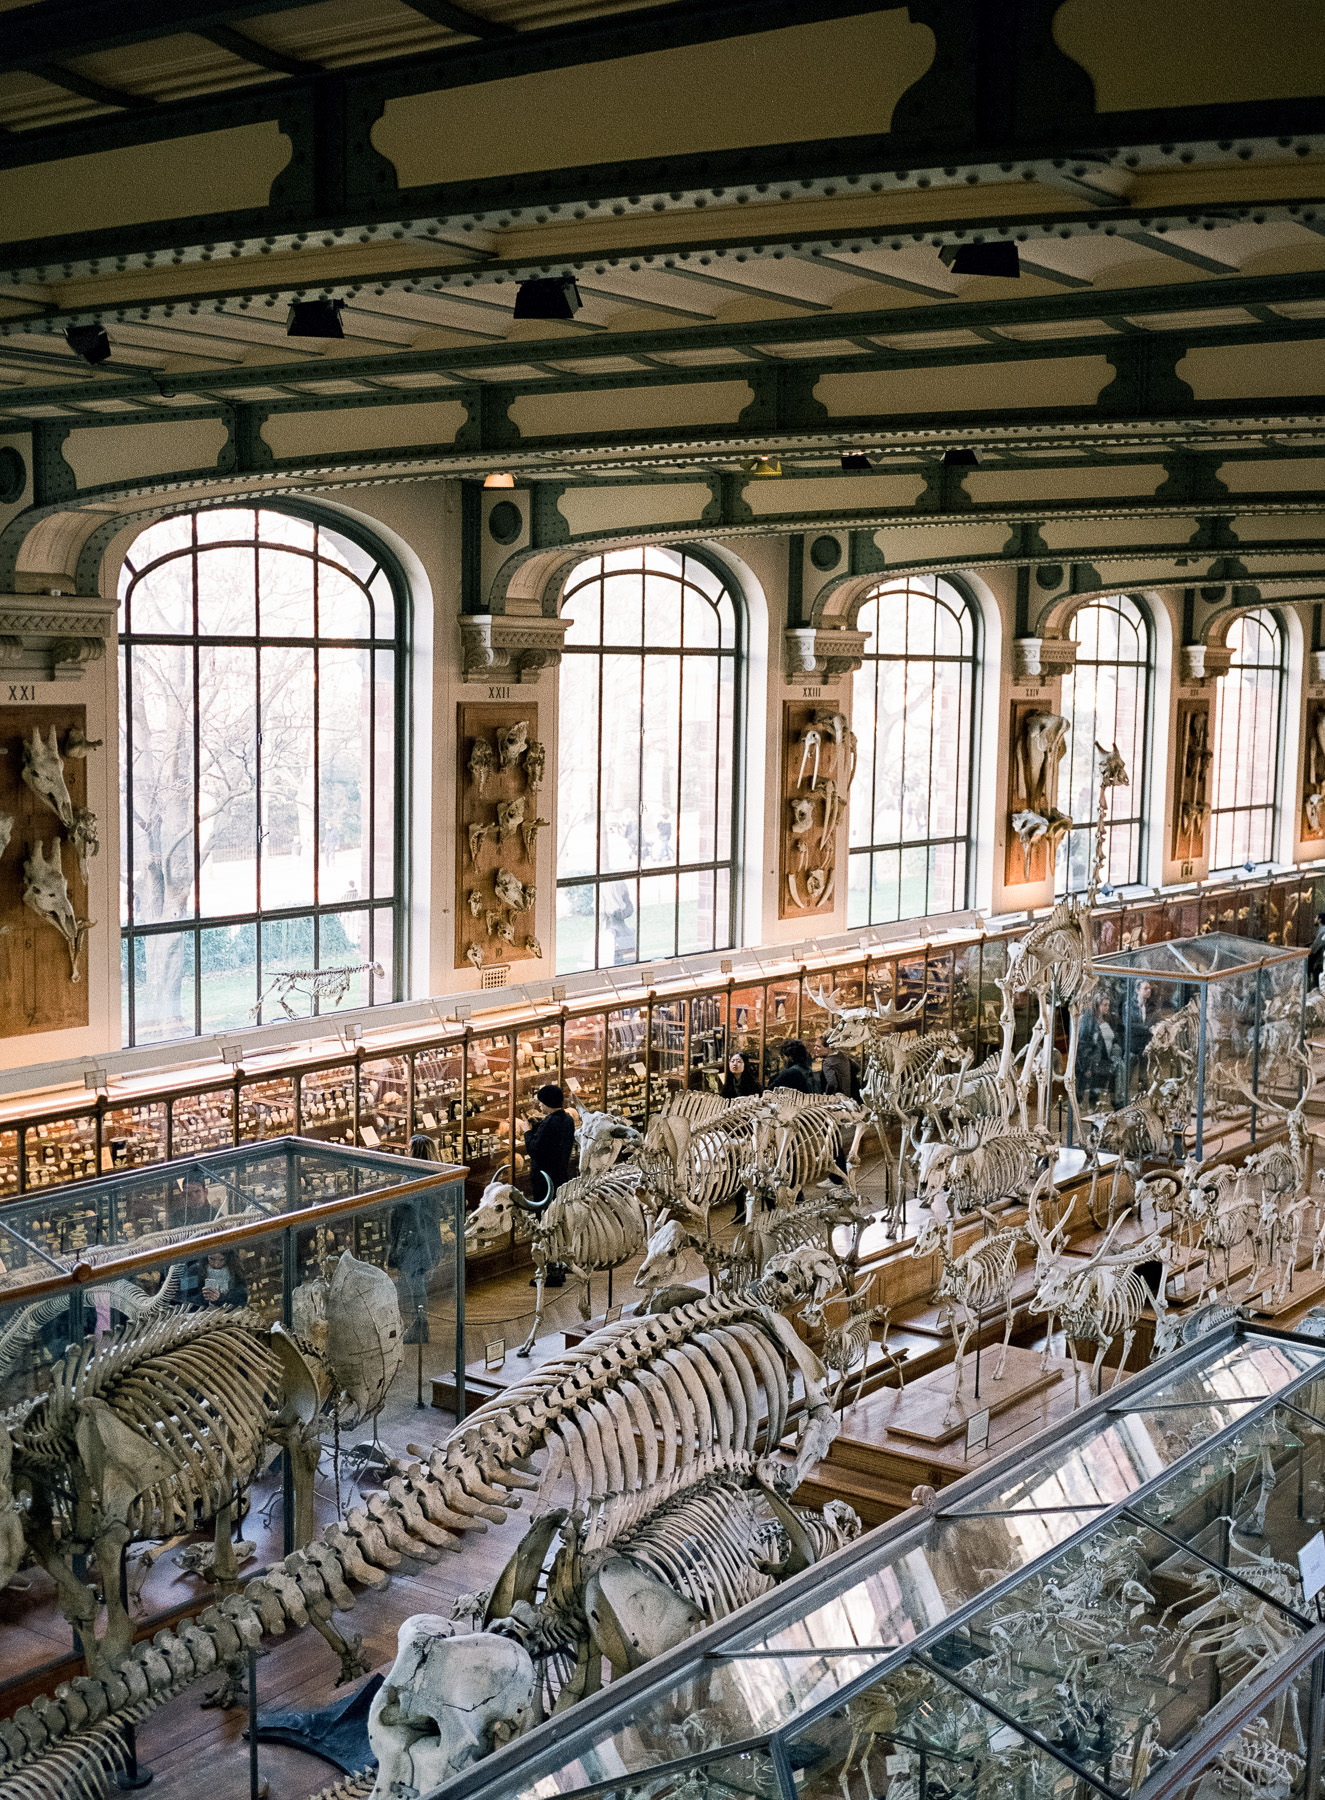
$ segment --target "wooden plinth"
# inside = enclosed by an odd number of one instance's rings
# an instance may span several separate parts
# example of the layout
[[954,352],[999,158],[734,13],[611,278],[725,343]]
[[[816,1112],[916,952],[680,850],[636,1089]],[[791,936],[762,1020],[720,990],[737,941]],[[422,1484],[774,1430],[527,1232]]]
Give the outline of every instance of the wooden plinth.
[[979,1398],[975,1397],[975,1357],[967,1354],[962,1398],[955,1408],[952,1403],[953,1372],[945,1368],[894,1393],[890,1411],[880,1404],[878,1418],[890,1435],[945,1446],[965,1434],[969,1418],[987,1409],[992,1418],[1054,1386],[1062,1378],[1058,1367],[1041,1368],[1042,1359],[1036,1352],[1010,1347],[1002,1380],[994,1378],[999,1354],[994,1349],[982,1354]]

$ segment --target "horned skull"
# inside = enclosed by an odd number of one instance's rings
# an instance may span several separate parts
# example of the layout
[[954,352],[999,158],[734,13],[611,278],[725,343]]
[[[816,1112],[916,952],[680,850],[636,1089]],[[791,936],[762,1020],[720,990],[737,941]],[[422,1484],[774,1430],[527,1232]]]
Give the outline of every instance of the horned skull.
[[534,1667],[527,1650],[510,1638],[482,1631],[454,1637],[450,1623],[439,1616],[422,1614],[407,1619],[399,1630],[397,1658],[370,1707],[368,1736],[379,1769],[369,1800],[410,1800],[429,1792],[521,1732],[533,1717]]
[[509,1234],[513,1227],[518,1209],[528,1211],[528,1204],[520,1190],[499,1179],[507,1165],[503,1165],[481,1194],[476,1208],[466,1221],[465,1236],[467,1250],[476,1251],[490,1244],[493,1240]]
[[47,741],[43,740],[38,728],[34,727],[30,738],[23,741],[24,757],[21,778],[34,794],[48,806],[67,829],[74,825],[74,805],[64,777],[62,760],[59,752],[56,728],[51,725]]
[[65,940],[69,950],[72,982],[79,981],[78,959],[91,921],[77,917],[69,893],[68,883],[62,869],[60,843],[57,837],[53,842],[49,858],[41,842],[36,843],[24,865],[23,904],[56,929]]

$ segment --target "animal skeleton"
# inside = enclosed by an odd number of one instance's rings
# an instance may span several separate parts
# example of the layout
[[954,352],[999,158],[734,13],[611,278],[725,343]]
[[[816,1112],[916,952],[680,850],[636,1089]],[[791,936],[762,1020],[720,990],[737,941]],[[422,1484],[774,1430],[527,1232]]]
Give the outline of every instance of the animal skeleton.
[[[991,1306],[1001,1307],[1005,1314],[1005,1329],[1000,1356],[994,1374],[995,1381],[1003,1378],[1015,1313],[1011,1294],[1018,1275],[1017,1245],[1029,1241],[1029,1233],[1021,1227],[997,1229],[959,1253],[955,1249],[956,1214],[946,1208],[946,1218],[934,1213],[918,1235],[911,1254],[916,1257],[939,1255],[943,1272],[933,1293],[942,1314],[946,1315],[954,1347],[955,1376],[947,1412],[950,1417],[960,1410],[964,1381],[964,1362],[967,1345]],[[995,1223],[991,1214],[981,1213],[987,1225]],[[1047,1170],[1041,1180],[1050,1179]]]
[[1025,878],[1029,880],[1031,852],[1036,843],[1046,839],[1051,868],[1058,840],[1070,829],[1071,819],[1053,804],[1056,771],[1066,751],[1070,720],[1063,716],[1035,710],[1024,717],[1014,752],[1016,788],[1022,805],[1013,808],[1012,827],[1022,846]]
[[524,941],[524,947],[531,956],[537,959],[542,959],[543,953],[540,940],[535,935],[527,935]]
[[11,815],[0,813],[0,856],[9,845],[16,819]]
[[496,733],[497,750],[502,768],[513,768],[527,751],[529,724],[527,720],[520,720],[507,727],[499,728]]
[[477,1250],[485,1240],[508,1234],[518,1212],[531,1213],[536,1221],[530,1248],[535,1267],[536,1307],[529,1335],[516,1353],[529,1355],[542,1322],[548,1265],[559,1262],[584,1285],[579,1304],[581,1317],[588,1320],[591,1275],[615,1270],[645,1247],[645,1219],[636,1195],[641,1173],[637,1167],[629,1166],[576,1176],[563,1184],[540,1212],[534,1209],[516,1187],[495,1180],[488,1184],[466,1226],[466,1245]]
[[74,821],[71,837],[84,885],[88,885],[90,859],[99,854],[100,844],[96,815],[88,808],[80,807],[75,810]]
[[[1097,1381],[1106,1352],[1120,1332],[1124,1343],[1113,1385],[1122,1379],[1140,1317],[1148,1306],[1161,1318],[1166,1310],[1167,1248],[1160,1236],[1152,1235],[1118,1252],[1110,1250],[1117,1230],[1128,1215],[1122,1214],[1097,1250],[1083,1261],[1069,1262],[1064,1254],[1065,1237],[1073,1208],[1070,1204],[1057,1226],[1046,1232],[1039,1217],[1039,1206],[1047,1180],[1047,1171],[1030,1195],[1025,1226],[1037,1249],[1037,1287],[1030,1304],[1033,1310],[1048,1316],[1042,1367],[1047,1365],[1056,1323],[1061,1323],[1074,1370],[1074,1392],[1079,1402],[1081,1369],[1076,1348],[1077,1340],[1092,1341],[1098,1346],[1089,1376],[1092,1385]],[[1162,1266],[1153,1294],[1140,1273],[1140,1265],[1157,1262]]]
[[540,817],[521,823],[520,830],[526,857],[531,860],[535,857],[537,835],[539,830],[547,828],[550,822]]
[[476,737],[471,752],[468,765],[471,777],[479,795],[484,796],[487,782],[495,767],[496,760],[492,745],[483,737]]
[[[430,1454],[392,1463],[387,1488],[278,1566],[184,1623],[136,1646],[102,1676],[76,1678],[32,1702],[33,1732],[13,1720],[0,1721],[0,1771],[14,1793],[99,1799],[128,1755],[123,1732],[199,1677],[242,1658],[246,1646],[293,1626],[328,1625],[334,1611],[354,1606],[350,1581],[380,1589],[405,1557],[430,1563],[460,1544],[456,1534],[501,1520],[539,1480],[526,1472],[529,1456],[546,1447],[545,1485],[568,1469],[575,1483],[572,1505],[582,1511],[591,1491],[606,1493],[608,1444],[612,1444],[627,1483],[607,1506],[613,1522],[643,1520],[660,1481],[675,1491],[727,1462],[711,1429],[715,1414],[694,1404],[697,1359],[708,1359],[719,1420],[730,1418],[739,1468],[749,1467],[761,1435],[770,1452],[785,1432],[793,1372],[803,1380],[807,1404],[795,1463],[764,1464],[774,1494],[791,1487],[826,1448],[836,1426],[822,1396],[821,1367],[777,1311],[813,1292],[805,1273],[788,1267],[739,1296],[708,1296],[662,1317],[618,1321],[506,1391],[502,1402],[482,1408]],[[7,1487],[0,1491],[0,1539],[11,1531],[12,1501]],[[831,1548],[840,1525],[828,1519],[808,1544]],[[763,1406],[746,1403],[763,1386]]]
[[483,948],[480,944],[476,943],[469,946],[465,953],[467,958],[476,969],[481,969],[485,960]]
[[476,919],[482,916],[484,905],[482,893],[479,888],[472,888],[468,891],[467,900],[467,905],[471,916]]
[[494,888],[499,900],[517,912],[529,910],[535,903],[535,891],[532,886],[526,887],[508,869],[498,869],[494,875]]
[[66,759],[84,760],[92,751],[102,748],[103,740],[88,740],[82,727],[75,725],[70,728],[67,734],[63,754]]
[[532,739],[527,746],[525,757],[525,769],[527,785],[531,793],[536,797],[543,783],[546,757],[546,748],[542,742]]
[[1044,1130],[1009,1131],[1000,1128],[997,1120],[974,1121],[953,1141],[922,1143],[919,1148],[921,1181],[930,1194],[943,1190],[957,1215],[981,1212],[1026,1192],[1046,1151],[1054,1148],[1052,1136]]
[[23,763],[20,776],[24,783],[55,815],[63,826],[70,829],[74,823],[74,805],[64,777],[62,760],[59,752],[56,728],[52,725],[44,741],[38,728],[33,726],[30,739],[23,740]]
[[814,825],[814,811],[812,798],[793,794],[788,801],[791,817],[789,830],[799,859],[804,863],[808,853],[808,839]]
[[851,1371],[859,1366],[856,1394],[857,1402],[861,1397],[868,1368],[868,1355],[876,1324],[882,1324],[882,1357],[901,1373],[902,1365],[888,1347],[888,1333],[891,1309],[887,1304],[869,1302],[870,1285],[864,1283],[857,1291],[846,1293],[847,1313],[843,1320],[826,1331],[819,1350],[821,1360],[827,1368],[839,1377],[830,1403],[840,1411],[845,1405],[845,1396]]
[[311,1014],[314,1003],[328,1002],[337,1006],[344,1000],[354,975],[367,973],[383,980],[384,972],[380,962],[367,962],[354,965],[337,966],[321,970],[285,971],[275,974],[251,1012],[253,1019],[259,1019],[266,1001],[274,995],[287,1018],[293,1019],[298,1016],[290,1005],[287,996],[298,994],[309,1001]]
[[515,941],[515,933],[514,926],[510,918],[496,911],[489,910],[485,916],[485,925],[488,936],[497,938],[513,945]]
[[1114,787],[1130,785],[1128,771],[1115,743],[1108,751],[1096,741],[1095,748],[1102,760],[1099,772],[1096,837],[1092,871],[1087,898],[1087,905],[1093,905],[1106,873],[1108,833],[1108,793]]
[[78,963],[85,938],[94,922],[76,915],[62,867],[60,839],[53,840],[49,857],[40,841],[35,843],[24,865],[23,904],[54,928],[65,939],[70,957],[71,981],[78,982],[81,978]]
[[468,827],[468,838],[470,859],[472,864],[477,867],[480,848],[485,841],[498,839],[499,827],[493,823],[471,823]]

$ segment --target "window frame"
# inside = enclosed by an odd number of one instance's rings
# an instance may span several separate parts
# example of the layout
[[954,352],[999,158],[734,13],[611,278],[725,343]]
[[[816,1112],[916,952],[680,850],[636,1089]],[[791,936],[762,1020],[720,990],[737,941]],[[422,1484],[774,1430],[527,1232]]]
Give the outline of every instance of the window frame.
[[[1140,770],[1128,766],[1129,788],[1134,810],[1125,817],[1114,817],[1112,797],[1106,831],[1111,834],[1115,825],[1136,827],[1136,854],[1134,868],[1123,880],[1114,880],[1111,867],[1106,877],[1114,888],[1141,885],[1149,851],[1150,824],[1145,803],[1152,751],[1155,625],[1149,608],[1140,594],[1120,590],[1092,597],[1075,610],[1069,625],[1070,630],[1088,609],[1108,607],[1123,599],[1136,608],[1141,624],[1144,651],[1139,661],[1078,657],[1073,666],[1073,711],[1069,716],[1071,724],[1070,743],[1076,743],[1075,671],[1077,667],[1141,669],[1142,691],[1140,696],[1141,740]],[[1055,898],[1088,891],[1094,859],[1094,835],[1099,823],[1093,801],[1091,816],[1083,820],[1074,819],[1062,840],[1055,863]],[[1079,833],[1085,833],[1089,846],[1086,880],[1079,889],[1059,883],[1058,870],[1069,868],[1071,839]],[[1094,765],[1094,739],[1090,750]],[[1110,796],[1116,796],[1120,790],[1113,788]],[[1097,801],[1098,784],[1092,790]]]
[[[377,960],[375,914],[390,910],[392,938],[390,964],[381,983],[367,975],[365,1009],[403,999],[410,961],[408,888],[412,817],[410,704],[412,623],[409,586],[398,560],[367,528],[313,506],[229,496],[213,504],[190,507],[152,519],[129,547],[122,565],[132,576],[117,597],[117,687],[121,711],[120,776],[121,839],[119,877],[125,888],[120,927],[124,1048],[137,1047],[136,942],[154,936],[189,933],[193,951],[193,1030],[176,1036],[146,1038],[142,1044],[182,1043],[223,1032],[254,1031],[285,1018],[202,1028],[202,933],[252,925],[254,936],[254,1006],[267,987],[263,972],[263,926],[284,921],[313,921],[312,967],[320,965],[319,938],[322,918],[359,912],[368,918],[372,948],[364,960]],[[261,849],[255,861],[256,907],[224,915],[200,911],[200,795],[197,714],[193,721],[193,912],[177,919],[139,923],[134,916],[133,739],[132,712],[133,646],[155,643],[182,647],[190,657],[195,696],[200,650],[211,645],[259,651],[266,648],[350,648],[367,650],[371,681],[377,656],[389,650],[394,660],[391,773],[395,814],[391,861],[392,893],[387,901],[368,894],[349,901],[330,902],[319,899],[319,857],[314,858],[314,900],[281,908],[261,906]],[[378,568],[364,580],[331,557],[325,559],[365,590],[380,569],[391,588],[394,628],[390,637],[346,638],[322,634],[223,634],[198,631],[198,560],[207,550],[247,545],[286,552],[315,564],[323,560],[316,539],[314,550],[263,540],[258,526],[252,539],[199,539],[197,519],[217,511],[250,511],[288,516],[339,535],[373,558]],[[192,564],[193,616],[189,630],[179,633],[124,630],[125,602],[150,571],[174,560]],[[191,519],[191,544],[135,566],[133,549],[153,526],[182,517]],[[375,710],[369,766],[374,810],[379,803],[382,767],[377,758]],[[315,997],[309,1016],[323,1016]],[[255,594],[259,594],[260,573],[255,569]],[[321,798],[315,781],[315,806]]]
[[[1207,825],[1209,836],[1209,871],[1240,868],[1242,863],[1218,863],[1215,858],[1217,819],[1239,813],[1268,815],[1268,842],[1265,856],[1252,857],[1249,844],[1247,859],[1255,863],[1276,862],[1276,844],[1281,818],[1283,762],[1283,741],[1286,718],[1285,700],[1289,657],[1288,633],[1283,620],[1271,605],[1265,603],[1239,611],[1229,628],[1259,615],[1270,623],[1277,646],[1277,662],[1233,663],[1226,674],[1218,678],[1212,711],[1213,756],[1209,792]],[[1274,692],[1273,761],[1268,802],[1238,802],[1220,807],[1215,803],[1222,745],[1224,682],[1241,668],[1275,674]],[[1248,755],[1245,766],[1252,770],[1255,759]]]
[[[574,594],[625,571],[602,567],[605,557],[638,550],[643,578],[653,575],[683,591],[688,587],[714,606],[713,598],[685,578],[686,562],[696,563],[721,584],[732,609],[732,645],[713,648],[610,643],[601,629],[595,644],[563,643],[561,656],[595,658],[599,666],[596,753],[599,784],[595,831],[595,873],[563,877],[560,866],[562,786],[560,768],[565,722],[561,706],[561,671],[558,677],[558,766],[555,827],[557,868],[555,878],[558,975],[580,974],[640,964],[639,921],[639,882],[644,877],[672,874],[678,882],[687,873],[728,873],[725,940],[722,910],[715,904],[713,953],[735,947],[739,938],[741,861],[740,850],[744,800],[742,729],[746,707],[747,625],[745,598],[733,574],[714,558],[688,544],[662,545],[641,542],[583,556],[570,571],[557,603],[559,616]],[[635,654],[640,659],[642,688],[647,656],[674,656],[681,665],[689,657],[728,662],[731,670],[730,769],[731,796],[729,830],[724,840],[717,815],[721,776],[714,772],[715,849],[726,847],[709,860],[653,866],[637,862],[632,870],[602,870],[603,815],[601,781],[603,750],[603,658]],[[602,960],[602,919],[599,892],[605,885],[625,881],[634,888],[636,923],[634,964]],[[563,971],[560,966],[560,897],[564,889],[583,888],[593,895],[593,960],[584,968]],[[643,560],[648,551],[664,551],[681,557],[681,569],[675,574],[648,569]],[[648,957],[647,961],[711,952],[678,950],[680,904],[678,888],[670,953]],[[596,563],[597,572],[577,581],[581,571]],[[678,743],[677,768],[680,775],[682,745]],[[640,780],[637,813],[644,797]]]
[[[857,628],[864,608],[887,592],[905,588],[909,594],[913,589],[935,604],[944,604],[939,585],[946,587],[970,626],[969,650],[957,655],[893,653],[864,650],[861,669],[852,675],[852,729],[858,725],[855,702],[856,682],[865,668],[873,665],[875,689],[874,723],[877,739],[879,666],[886,663],[923,664],[932,668],[940,663],[966,667],[969,689],[966,708],[965,803],[964,832],[884,843],[872,841],[875,810],[873,744],[869,763],[871,842],[854,846],[851,842],[851,815],[859,800],[864,759],[862,751],[848,804],[848,840],[846,864],[846,903],[848,929],[903,922],[905,918],[940,916],[932,914],[928,863],[925,881],[925,910],[898,918],[873,917],[873,858],[880,853],[929,850],[949,844],[963,848],[964,876],[954,911],[968,907],[977,877],[976,797],[983,646],[983,620],[981,609],[964,583],[952,572],[910,573],[880,576],[864,593],[854,615]],[[869,857],[868,918],[852,920],[850,911],[852,858]],[[924,586],[928,581],[935,585],[931,593]],[[963,773],[959,756],[957,780]],[[931,718],[933,686],[931,679]]]

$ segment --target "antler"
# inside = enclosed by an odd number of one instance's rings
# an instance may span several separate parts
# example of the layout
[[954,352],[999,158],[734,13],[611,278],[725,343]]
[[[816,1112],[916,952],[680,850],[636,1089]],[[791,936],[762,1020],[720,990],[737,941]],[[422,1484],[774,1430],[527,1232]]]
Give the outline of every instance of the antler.
[[820,1009],[836,1016],[846,1013],[849,1009],[843,1005],[837,1003],[835,993],[831,996],[823,989],[817,992],[809,987],[807,982],[807,991],[814,1002]]

